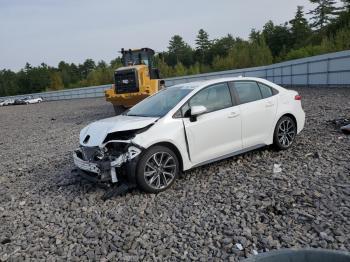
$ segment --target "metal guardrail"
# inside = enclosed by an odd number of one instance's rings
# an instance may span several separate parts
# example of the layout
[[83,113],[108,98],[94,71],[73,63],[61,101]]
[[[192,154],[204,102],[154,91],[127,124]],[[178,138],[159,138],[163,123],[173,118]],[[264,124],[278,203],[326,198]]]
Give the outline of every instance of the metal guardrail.
[[[217,78],[241,76],[264,78],[282,86],[350,86],[350,50],[332,53],[300,59],[264,66],[242,69],[224,71],[202,74],[179,77],[169,78],[165,79],[166,86],[190,82],[207,80]],[[104,97],[104,90],[108,89],[112,85],[102,85],[98,86],[86,87],[47,92],[37,93],[7,97],[0,97],[0,100],[10,98],[19,99],[31,95],[35,97],[42,97],[46,100],[59,100],[85,98]]]

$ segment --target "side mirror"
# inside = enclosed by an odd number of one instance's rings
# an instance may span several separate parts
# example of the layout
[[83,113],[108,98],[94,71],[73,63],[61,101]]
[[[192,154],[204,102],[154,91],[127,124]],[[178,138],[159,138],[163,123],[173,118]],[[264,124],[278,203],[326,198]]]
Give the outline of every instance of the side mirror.
[[164,80],[160,80],[159,83],[159,89],[165,88],[165,81]]
[[191,106],[191,110],[190,121],[193,122],[197,120],[197,117],[207,112],[207,108],[204,106],[198,105],[200,106]]

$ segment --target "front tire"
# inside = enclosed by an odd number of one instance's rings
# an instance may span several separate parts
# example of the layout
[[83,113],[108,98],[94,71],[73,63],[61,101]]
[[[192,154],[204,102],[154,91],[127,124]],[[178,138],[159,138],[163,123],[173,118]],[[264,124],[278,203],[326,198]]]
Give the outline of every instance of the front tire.
[[114,109],[116,115],[119,115],[126,111],[126,108],[124,106],[120,105],[113,105]]
[[297,133],[297,129],[295,121],[290,117],[288,116],[284,116],[279,119],[279,120],[276,125],[274,133],[274,144],[277,149],[281,150],[285,150],[292,146],[293,143],[295,139]]
[[166,147],[162,146],[154,146],[147,150],[142,156],[139,161],[138,166],[136,177],[138,184],[144,192],[153,193],[158,193],[167,189],[172,186],[179,173],[179,163],[178,159],[176,155],[173,151]]

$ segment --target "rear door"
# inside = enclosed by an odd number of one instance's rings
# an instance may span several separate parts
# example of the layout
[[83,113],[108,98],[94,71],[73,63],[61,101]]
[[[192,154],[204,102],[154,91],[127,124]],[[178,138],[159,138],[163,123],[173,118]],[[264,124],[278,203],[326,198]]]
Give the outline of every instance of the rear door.
[[234,91],[240,104],[240,108],[242,119],[242,136],[243,148],[249,148],[258,145],[265,144],[265,142],[273,130],[272,124],[273,125],[276,113],[277,105],[276,97],[272,96],[272,90],[269,96],[266,86],[260,87],[258,83],[254,81],[235,81],[233,83]]
[[221,83],[207,87],[195,94],[183,108],[183,113],[185,116],[191,106],[200,105],[204,106],[209,110],[205,114],[198,116],[196,121],[191,122],[190,118],[186,117],[183,119],[186,133],[191,161],[194,165],[214,159],[239,150],[242,148],[241,131],[241,122],[240,109],[238,106],[234,106],[234,102],[232,100],[229,88],[227,83]]

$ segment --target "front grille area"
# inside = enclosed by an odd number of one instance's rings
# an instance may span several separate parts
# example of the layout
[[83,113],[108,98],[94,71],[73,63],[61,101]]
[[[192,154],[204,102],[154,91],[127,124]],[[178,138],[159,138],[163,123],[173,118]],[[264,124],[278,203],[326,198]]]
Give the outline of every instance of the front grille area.
[[137,71],[133,69],[131,70],[116,71],[114,76],[115,78],[115,83],[116,93],[122,94],[124,93],[128,93],[139,92],[139,87],[137,75]]
[[96,156],[101,154],[99,147],[85,147],[81,146],[82,159],[86,161],[94,161]]

